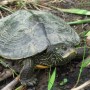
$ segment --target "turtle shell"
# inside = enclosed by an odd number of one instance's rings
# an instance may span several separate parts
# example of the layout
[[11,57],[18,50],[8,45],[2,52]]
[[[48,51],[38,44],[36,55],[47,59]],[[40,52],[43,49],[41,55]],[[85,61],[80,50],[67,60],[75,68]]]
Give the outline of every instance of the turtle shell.
[[1,19],[0,20],[0,54],[3,58],[15,60],[29,57],[41,52],[45,50],[48,46],[58,44],[62,44],[62,43],[66,45],[73,46],[77,45],[80,41],[80,39],[77,33],[64,21],[60,18],[48,12],[44,11],[37,11],[33,10],[33,11],[20,10],[8,16]]

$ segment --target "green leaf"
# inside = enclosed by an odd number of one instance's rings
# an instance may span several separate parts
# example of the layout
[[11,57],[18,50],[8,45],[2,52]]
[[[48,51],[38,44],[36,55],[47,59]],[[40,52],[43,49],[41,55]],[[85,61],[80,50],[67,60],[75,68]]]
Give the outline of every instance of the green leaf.
[[9,67],[8,64],[6,64],[1,58],[0,60],[0,64],[1,64],[5,67]]
[[22,90],[23,86],[22,84],[21,86],[20,86],[14,90]]
[[90,19],[86,19],[84,20],[80,20],[69,22],[67,23],[71,25],[76,24],[81,24],[86,23],[90,23]]
[[83,69],[84,68],[87,67],[90,63],[90,58],[88,58],[84,60],[82,64]]
[[48,90],[51,90],[52,86],[53,87],[56,75],[56,68],[55,68],[49,80],[48,85]]
[[[86,34],[90,31],[88,30],[86,31],[81,31],[83,32],[79,33],[79,36],[84,38],[85,36],[86,38]],[[85,40],[86,42],[86,39]]]
[[13,11],[7,7],[0,5],[0,9],[2,9],[11,13],[13,13]]
[[9,64],[8,64],[3,60],[5,59],[0,59],[0,64],[1,64],[5,67],[7,68],[8,66],[9,70],[10,68],[13,73],[14,76],[14,74],[18,75],[16,71],[9,66]]
[[63,81],[60,82],[60,85],[64,85],[68,82],[67,78],[64,78]]
[[86,36],[90,36],[90,31],[85,35]]
[[64,9],[53,6],[50,6],[50,7],[59,11],[70,13],[72,13],[82,15],[90,15],[90,11],[82,9],[70,8],[72,9]]
[[74,9],[61,9],[61,11],[69,13],[71,13],[83,15],[90,15],[90,11],[81,9],[76,9],[72,8]]

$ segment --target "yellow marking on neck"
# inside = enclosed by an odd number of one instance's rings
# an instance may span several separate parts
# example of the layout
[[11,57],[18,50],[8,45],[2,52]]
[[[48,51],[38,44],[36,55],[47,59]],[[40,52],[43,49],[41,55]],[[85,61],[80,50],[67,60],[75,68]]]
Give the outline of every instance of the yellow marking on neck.
[[38,68],[41,69],[45,69],[50,67],[48,66],[40,65],[36,65],[35,68],[38,69]]

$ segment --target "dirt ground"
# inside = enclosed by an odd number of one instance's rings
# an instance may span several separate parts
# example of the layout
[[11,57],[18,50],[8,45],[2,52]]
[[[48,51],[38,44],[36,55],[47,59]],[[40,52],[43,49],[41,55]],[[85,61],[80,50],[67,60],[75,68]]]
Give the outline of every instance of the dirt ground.
[[[80,66],[80,64],[82,60],[80,59],[81,60],[74,59],[76,60],[72,60],[69,64],[62,66],[60,66],[56,67],[57,71],[55,83],[52,89],[53,90],[70,90],[75,84],[77,80],[79,72]],[[76,8],[90,10],[90,0],[62,0],[62,2],[56,2],[49,4],[52,5],[62,8]],[[53,68],[50,70],[51,69],[40,70],[38,76],[38,83],[36,87],[35,87],[36,89],[29,88],[28,90],[47,90],[48,81],[49,73],[51,71],[52,72],[54,68]],[[67,22],[74,21],[80,19],[85,19],[90,18],[90,16],[86,16],[80,15],[71,14],[55,11],[57,10],[49,10],[53,13],[58,16],[62,18]],[[90,79],[90,67],[86,68],[85,68],[82,73],[80,80],[78,84],[78,86],[85,82],[86,81]],[[89,23],[85,23],[85,24],[76,25],[70,26],[75,29],[79,34],[84,31],[89,31],[90,29],[90,25]],[[0,82],[0,88],[2,88],[14,78],[12,77],[11,77],[7,79],[2,82]],[[20,9],[19,6],[15,5],[17,4],[11,3],[13,4],[8,4],[7,7],[11,9],[16,10]],[[0,9],[1,10],[0,12],[1,12],[0,16],[1,18],[3,14],[3,16],[6,16],[11,13],[7,13],[9,12],[7,11]],[[60,85],[60,82],[65,78],[67,79],[67,83],[63,85]],[[29,7],[27,4],[28,9],[32,9],[36,8],[32,6],[34,5],[32,5]],[[90,90],[90,87],[88,87],[84,90]],[[2,66],[0,66],[0,71],[2,71]],[[39,8],[42,9],[44,8]],[[25,7],[24,9],[26,9]]]

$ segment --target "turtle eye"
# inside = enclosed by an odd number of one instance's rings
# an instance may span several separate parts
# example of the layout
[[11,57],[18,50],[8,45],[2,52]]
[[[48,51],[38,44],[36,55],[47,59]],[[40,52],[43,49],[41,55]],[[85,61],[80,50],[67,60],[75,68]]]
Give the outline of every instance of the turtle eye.
[[57,46],[55,49],[58,50]]

